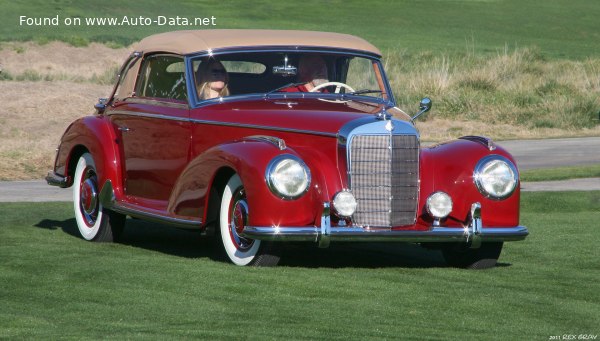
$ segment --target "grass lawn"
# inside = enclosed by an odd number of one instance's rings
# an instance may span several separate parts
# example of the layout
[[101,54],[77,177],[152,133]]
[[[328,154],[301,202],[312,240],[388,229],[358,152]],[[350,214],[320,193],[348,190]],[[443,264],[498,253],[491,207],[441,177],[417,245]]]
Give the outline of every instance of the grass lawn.
[[549,181],[584,178],[600,177],[600,164],[596,164],[594,165],[572,166],[567,167],[549,168],[534,169],[522,171],[520,174],[521,181],[527,181],[531,182],[540,181]]
[[[599,55],[598,43],[600,39],[596,14],[600,12],[600,2],[585,0],[547,0],[542,2],[511,0],[472,0],[450,1],[429,0],[415,1],[404,0],[398,1],[326,1],[308,0],[301,3],[278,1],[248,1],[234,0],[218,2],[177,0],[166,3],[160,0],[140,0],[133,2],[110,0],[90,3],[65,0],[31,0],[26,2],[6,1],[0,13],[0,40],[36,40],[41,42],[56,39],[79,45],[92,41],[110,42],[119,45],[127,44],[154,33],[179,29],[233,28],[295,29],[344,32],[361,36],[383,49],[408,49],[412,51],[453,51],[495,54],[506,46],[510,48],[538,46],[545,55],[557,58],[583,58]],[[156,19],[158,15],[168,17],[215,17],[216,26],[185,27],[164,25],[106,26],[67,26],[63,24],[65,18],[78,18],[101,17],[131,18],[130,22],[140,17]],[[37,18],[58,16],[61,24],[57,26],[28,26],[20,24],[20,17]]]
[[600,219],[600,192],[566,193],[524,193],[522,208],[522,223],[530,228],[531,235],[524,242],[506,243],[498,267],[484,271],[468,271],[445,267],[439,253],[405,245],[336,245],[328,249],[293,246],[289,248],[281,266],[274,268],[241,268],[213,260],[212,244],[195,233],[167,228],[130,219],[122,244],[94,244],[78,239],[70,203],[0,203],[0,338],[53,339],[143,338],[148,339],[289,339],[366,340],[399,339],[548,340],[550,336],[568,334],[600,334],[600,271],[597,224]]

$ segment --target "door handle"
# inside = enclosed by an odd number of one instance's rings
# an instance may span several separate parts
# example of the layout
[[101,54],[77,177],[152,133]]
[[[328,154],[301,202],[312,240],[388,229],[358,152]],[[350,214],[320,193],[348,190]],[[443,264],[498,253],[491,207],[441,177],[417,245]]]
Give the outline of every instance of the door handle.
[[125,126],[121,126],[117,128],[119,129],[118,130],[122,132],[129,132],[131,129]]

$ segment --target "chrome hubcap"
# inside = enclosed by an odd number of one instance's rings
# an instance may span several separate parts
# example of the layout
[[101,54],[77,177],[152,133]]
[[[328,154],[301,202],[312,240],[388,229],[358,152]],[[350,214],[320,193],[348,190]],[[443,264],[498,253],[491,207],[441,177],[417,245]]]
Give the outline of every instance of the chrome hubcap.
[[230,237],[238,249],[243,250],[249,249],[253,243],[252,239],[245,238],[240,236],[244,229],[248,221],[248,205],[245,197],[245,193],[243,189],[239,189],[232,199],[232,204],[230,208],[229,227]]
[[96,220],[98,213],[98,205],[97,184],[95,172],[91,169],[86,169],[82,178],[80,186],[80,205],[81,211],[84,217],[86,222],[89,226],[93,226]]

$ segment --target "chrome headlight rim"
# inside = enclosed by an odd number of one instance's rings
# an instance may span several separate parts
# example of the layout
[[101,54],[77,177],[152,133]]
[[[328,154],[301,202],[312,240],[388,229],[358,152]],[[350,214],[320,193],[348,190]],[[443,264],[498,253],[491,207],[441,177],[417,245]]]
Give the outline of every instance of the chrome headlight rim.
[[[483,157],[479,160],[475,167],[473,175],[473,180],[476,187],[481,194],[485,197],[489,199],[496,200],[503,200],[508,198],[514,193],[518,186],[520,181],[518,171],[515,165],[507,158],[501,155],[494,154]],[[506,164],[509,168],[513,175],[514,180],[514,184],[510,191],[503,195],[496,195],[487,191],[484,186],[481,180],[483,171],[486,166],[493,161],[500,161]]]
[[[427,197],[426,204],[426,209],[429,215],[435,219],[444,219],[448,217],[452,211],[454,207],[452,197],[447,193],[443,191],[435,191]],[[450,208],[447,214],[443,215],[436,215],[431,209],[431,202],[436,195],[443,195],[449,199],[450,204]]]
[[[333,197],[332,204],[334,211],[334,212],[338,217],[343,218],[352,218],[352,217],[356,211],[357,205],[356,197],[353,194],[350,190],[346,189],[342,189],[342,190],[336,193]],[[339,199],[341,194],[342,195],[347,195],[349,194],[351,196],[354,201],[354,206],[351,214],[345,214],[342,212],[340,212],[339,205],[336,205],[337,199]]]
[[[292,154],[281,154],[274,157],[269,163],[265,171],[265,180],[270,191],[279,198],[286,200],[294,200],[299,198],[303,196],[310,189],[311,181],[311,175],[310,170],[303,160],[296,156]],[[299,164],[303,168],[306,179],[306,187],[301,191],[294,195],[290,195],[286,194],[279,190],[273,180],[272,175],[279,163],[286,160],[291,160]]]

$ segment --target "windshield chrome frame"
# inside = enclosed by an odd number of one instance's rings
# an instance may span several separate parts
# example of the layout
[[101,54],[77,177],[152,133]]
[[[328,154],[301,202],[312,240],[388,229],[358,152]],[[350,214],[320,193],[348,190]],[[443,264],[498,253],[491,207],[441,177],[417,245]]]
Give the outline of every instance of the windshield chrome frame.
[[[291,46],[289,47],[264,47],[228,48],[224,49],[203,51],[185,56],[186,78],[189,104],[191,110],[197,108],[218,103],[237,101],[252,99],[277,99],[300,98],[312,98],[321,97],[325,99],[334,99],[364,101],[372,101],[383,104],[387,107],[395,106],[396,104],[390,85],[379,55],[348,49],[324,48]],[[243,94],[217,98],[206,100],[199,100],[196,90],[193,62],[204,57],[210,57],[228,54],[249,53],[278,53],[280,52],[325,53],[329,54],[350,55],[376,61],[383,80],[384,85],[388,98],[386,99],[368,96],[359,95],[337,94],[327,94],[319,93],[319,95],[312,93],[274,93],[270,94],[264,93],[257,93]]]

